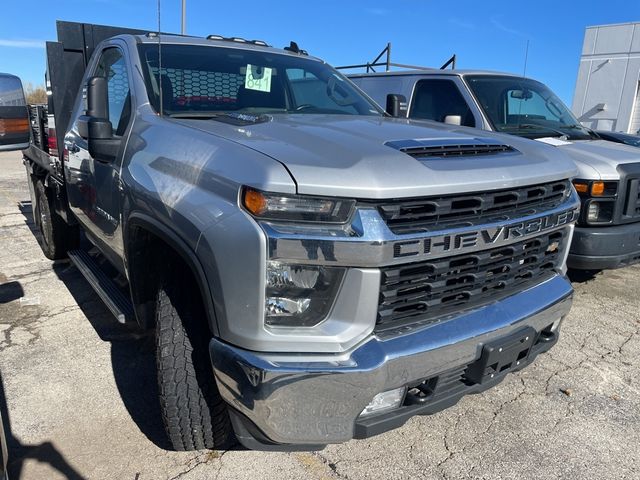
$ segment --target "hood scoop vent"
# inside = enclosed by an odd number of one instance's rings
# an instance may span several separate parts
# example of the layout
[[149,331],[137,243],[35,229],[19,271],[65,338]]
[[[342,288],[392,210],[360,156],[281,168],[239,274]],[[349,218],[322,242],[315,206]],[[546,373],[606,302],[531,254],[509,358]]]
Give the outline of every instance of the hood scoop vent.
[[456,157],[487,155],[492,155],[513,152],[517,152],[514,148],[491,139],[475,138],[465,138],[463,139],[416,139],[386,142],[385,145],[394,148],[415,158],[419,159],[435,157],[435,158]]

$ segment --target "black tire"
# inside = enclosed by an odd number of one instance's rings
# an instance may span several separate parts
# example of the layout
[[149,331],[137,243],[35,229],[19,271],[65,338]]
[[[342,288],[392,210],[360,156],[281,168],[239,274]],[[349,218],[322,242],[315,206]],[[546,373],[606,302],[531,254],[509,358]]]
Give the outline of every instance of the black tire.
[[52,209],[52,200],[50,196],[50,190],[45,187],[41,179],[37,179],[34,183],[35,195],[35,200],[36,204],[32,206],[34,221],[40,231],[40,235],[37,235],[38,241],[46,257],[52,260],[58,260],[66,257],[68,251],[77,248],[79,243],[79,231],[77,226],[70,226]]
[[188,285],[175,286],[178,282],[159,289],[156,302],[156,358],[161,411],[166,432],[174,449],[180,451],[206,449],[226,449],[236,443],[226,404],[220,395],[216,385],[209,357],[208,341],[211,336],[208,328],[200,299]]

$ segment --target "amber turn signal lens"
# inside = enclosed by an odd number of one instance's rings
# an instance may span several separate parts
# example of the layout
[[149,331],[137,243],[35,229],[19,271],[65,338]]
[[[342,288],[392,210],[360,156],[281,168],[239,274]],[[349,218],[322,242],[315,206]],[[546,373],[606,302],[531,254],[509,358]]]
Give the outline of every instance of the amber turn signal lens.
[[601,196],[604,194],[605,190],[605,183],[600,181],[597,181],[592,183],[591,190],[591,194],[594,196]]
[[580,193],[588,193],[589,187],[588,183],[576,182],[574,182],[574,188],[575,186],[577,192]]
[[0,134],[10,134],[27,133],[29,130],[29,121],[26,119],[0,119]]
[[255,215],[261,215],[266,211],[267,207],[267,201],[264,195],[260,192],[249,189],[244,190],[243,203],[246,209],[250,212]]

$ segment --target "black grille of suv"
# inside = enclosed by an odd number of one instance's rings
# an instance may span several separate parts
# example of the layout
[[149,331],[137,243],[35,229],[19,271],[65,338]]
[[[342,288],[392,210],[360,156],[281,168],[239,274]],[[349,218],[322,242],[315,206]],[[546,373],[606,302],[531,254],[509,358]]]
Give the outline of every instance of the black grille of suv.
[[507,246],[440,259],[382,268],[382,274],[376,333],[392,330],[415,324],[426,325],[438,321],[448,314],[483,305],[525,289],[553,276],[560,265],[563,257],[565,232],[561,230]]
[[394,234],[404,234],[438,230],[438,229],[460,227],[507,220],[545,211],[560,205],[568,196],[571,190],[570,181],[561,181],[517,188],[494,191],[404,200],[398,200],[381,203],[377,205],[379,211]]
[[624,216],[628,219],[636,219],[640,218],[640,178],[635,178],[627,180],[627,190],[626,194],[627,202],[626,207],[624,212]]

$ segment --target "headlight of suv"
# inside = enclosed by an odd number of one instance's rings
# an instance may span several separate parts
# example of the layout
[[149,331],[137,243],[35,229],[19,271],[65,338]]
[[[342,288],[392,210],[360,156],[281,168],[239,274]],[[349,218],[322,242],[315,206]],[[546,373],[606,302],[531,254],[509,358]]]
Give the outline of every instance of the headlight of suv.
[[592,225],[601,225],[613,223],[618,190],[618,181],[592,181],[575,179],[573,183],[581,199],[582,203],[581,223]]
[[[268,261],[266,267],[265,308],[265,324],[271,327],[313,327],[322,322],[328,315],[333,304],[345,273],[345,268],[312,265],[290,264],[284,262]],[[355,200],[264,192],[248,187],[243,187],[241,194],[241,204],[255,219],[282,222],[337,224],[344,224],[349,221],[355,208]],[[317,246],[312,239],[301,243],[311,251],[317,251]]]
[[289,221],[323,223],[346,223],[350,218],[355,206],[355,200],[342,199],[301,195],[290,195],[264,192],[244,186],[242,193],[242,206],[255,217],[261,219],[279,221]]
[[329,313],[345,272],[344,268],[318,266],[310,265],[292,265],[279,262],[269,261],[266,268],[265,323],[270,326],[295,327],[312,327],[323,321]]

